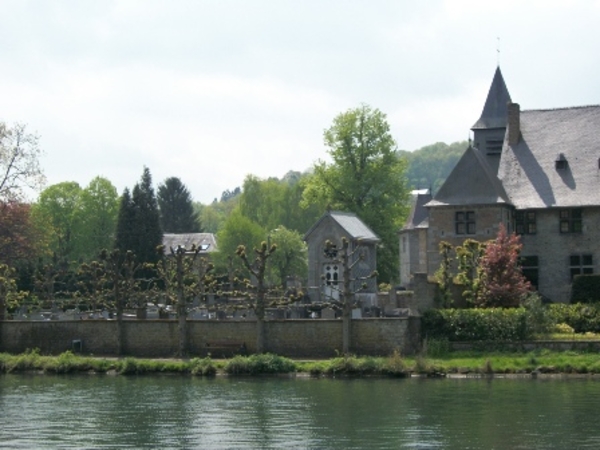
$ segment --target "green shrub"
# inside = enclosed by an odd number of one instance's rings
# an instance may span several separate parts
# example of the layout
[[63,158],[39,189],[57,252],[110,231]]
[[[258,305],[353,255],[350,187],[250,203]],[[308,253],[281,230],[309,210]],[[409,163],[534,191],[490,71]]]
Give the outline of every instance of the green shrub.
[[397,377],[405,377],[409,375],[409,371],[406,364],[399,351],[396,350],[384,361],[382,369],[382,373],[392,376]]
[[450,341],[517,341],[531,339],[533,332],[527,325],[528,313],[524,307],[518,308],[456,309],[441,309],[427,311],[423,316],[422,325],[423,335],[430,339],[446,339]]
[[572,285],[571,296],[571,303],[595,303],[600,301],[600,275],[584,274],[586,275],[578,275],[574,277]]
[[207,376],[214,376],[217,370],[210,357],[206,357],[204,358],[193,358],[189,364],[190,372],[192,375]]
[[294,362],[287,358],[272,354],[255,354],[257,355],[245,356],[238,355],[228,361],[223,370],[229,374],[249,374],[247,375],[274,373],[286,373],[295,372],[296,368]]
[[600,305],[578,303],[576,304],[555,304],[549,305],[549,312],[552,319],[553,323],[558,324],[564,323],[571,327],[575,333],[584,333],[588,332],[595,333],[600,333]]

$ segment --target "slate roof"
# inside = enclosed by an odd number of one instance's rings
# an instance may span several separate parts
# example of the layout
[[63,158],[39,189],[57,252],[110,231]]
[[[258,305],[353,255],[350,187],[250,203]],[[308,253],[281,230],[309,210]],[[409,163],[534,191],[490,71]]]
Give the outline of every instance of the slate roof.
[[163,236],[163,244],[165,248],[165,252],[170,252],[170,248],[176,249],[179,244],[184,247],[190,251],[193,245],[202,247],[200,253],[210,253],[218,250],[216,239],[214,234],[210,233],[184,233],[180,234],[166,233]]
[[355,240],[361,240],[367,242],[373,242],[375,243],[380,241],[379,237],[353,213],[337,211],[328,211],[314,224],[304,236],[304,240],[306,241],[309,235],[325,220],[329,217],[333,220],[347,233],[349,238]]
[[[522,139],[513,148],[505,142],[501,157],[498,174],[511,201],[517,209],[529,209],[557,207],[600,206],[600,105],[542,110],[523,110],[520,115],[520,127]],[[564,169],[557,169],[555,162],[561,153],[569,166]]]
[[423,190],[419,191],[416,191],[415,200],[413,204],[408,218],[402,230],[409,230],[423,228],[428,228],[429,224],[429,216],[428,211],[424,206],[433,198],[428,190]]
[[471,130],[480,129],[505,128],[507,121],[507,104],[511,102],[511,98],[498,65],[494,76],[481,116],[473,126]]
[[426,204],[426,207],[450,205],[478,205],[504,203],[509,203],[509,198],[499,180],[493,173],[485,158],[478,149],[469,146],[438,192],[431,201]]

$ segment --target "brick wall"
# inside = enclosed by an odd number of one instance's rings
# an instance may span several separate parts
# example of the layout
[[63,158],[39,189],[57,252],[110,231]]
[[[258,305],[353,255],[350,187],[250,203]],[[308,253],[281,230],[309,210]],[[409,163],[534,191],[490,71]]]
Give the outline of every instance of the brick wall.
[[[83,354],[113,356],[117,354],[117,324],[113,321],[86,320],[82,321],[6,321],[0,323],[0,352],[21,353],[28,349],[39,348],[43,354],[57,354],[72,349],[74,341],[81,341]],[[287,321],[267,321],[265,325],[266,351],[290,357],[334,357],[342,346],[341,338],[342,334],[341,320],[291,320]],[[352,322],[353,353],[364,355],[390,355],[396,348],[404,354],[414,353],[419,341],[417,318],[377,318],[356,320]],[[176,355],[178,347],[178,327],[176,321],[164,320],[124,321],[124,349],[126,355],[145,357],[171,357]],[[252,321],[188,321],[190,355],[204,356],[209,352],[206,343],[223,342],[245,343],[250,354],[256,347],[256,323]]]

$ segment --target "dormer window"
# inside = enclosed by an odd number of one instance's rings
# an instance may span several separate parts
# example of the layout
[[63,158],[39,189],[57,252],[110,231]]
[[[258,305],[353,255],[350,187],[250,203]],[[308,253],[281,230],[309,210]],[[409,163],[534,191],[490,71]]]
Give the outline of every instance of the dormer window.
[[557,170],[561,170],[569,168],[568,167],[568,163],[563,153],[560,153],[557,157],[555,161],[555,166]]

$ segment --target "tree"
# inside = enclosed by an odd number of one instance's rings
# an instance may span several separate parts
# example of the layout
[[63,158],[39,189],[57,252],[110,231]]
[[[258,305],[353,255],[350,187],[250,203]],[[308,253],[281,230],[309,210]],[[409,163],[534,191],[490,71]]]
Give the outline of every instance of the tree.
[[266,242],[263,241],[259,248],[254,248],[255,258],[251,263],[246,253],[246,247],[243,245],[238,246],[236,253],[240,258],[246,268],[250,272],[256,283],[252,283],[250,280],[246,280],[246,289],[254,291],[250,299],[251,300],[250,307],[254,310],[257,320],[257,341],[256,345],[257,353],[263,353],[265,342],[264,324],[266,309],[266,302],[267,286],[265,280],[267,261],[276,250],[276,245],[272,245],[269,249]]
[[218,239],[219,249],[218,255],[216,255],[216,262],[221,269],[229,265],[229,257],[235,254],[239,245],[243,245],[247,248],[253,248],[258,247],[267,234],[264,229],[250,219],[244,216],[238,211],[234,211],[229,217],[222,228],[217,235]]
[[397,231],[404,221],[407,211],[409,193],[405,177],[406,163],[404,159],[396,156],[396,143],[391,135],[385,114],[366,105],[346,111],[335,118],[331,127],[324,132],[324,140],[333,163],[319,161],[314,168],[314,174],[310,180],[304,193],[304,205],[314,202],[329,204],[332,208],[354,212],[382,239],[382,246],[378,252],[378,270],[383,281],[388,283],[398,276]]
[[197,213],[195,212],[191,196],[186,186],[176,177],[170,177],[165,180],[163,184],[159,185],[157,193],[157,198],[160,214],[160,220],[163,231],[170,233],[193,233],[200,232],[201,230]]
[[479,306],[494,307],[518,307],[531,291],[531,286],[522,273],[519,261],[519,256],[522,246],[520,239],[515,233],[508,235],[505,226],[501,223],[496,239],[488,242],[479,262],[480,270],[480,280],[481,288],[475,301]]
[[115,237],[114,249],[119,249],[124,252],[136,247],[135,213],[133,203],[129,189],[125,188],[120,199]]
[[174,299],[177,309],[177,313],[179,333],[179,356],[184,357],[188,352],[188,342],[187,311],[194,298],[199,298],[202,302],[205,287],[213,281],[211,272],[213,267],[211,263],[206,262],[198,257],[200,249],[194,246],[190,250],[182,247],[168,249],[171,254],[167,255],[161,245],[159,249],[161,259],[157,265],[157,273],[163,285],[169,304]]
[[239,202],[240,212],[258,224],[265,229],[273,229],[280,225],[292,230],[303,233],[307,231],[321,215],[326,205],[315,202],[300,207],[305,186],[306,177],[297,172],[289,172],[282,180],[271,178],[263,180],[251,175],[247,176],[244,182],[243,189]]
[[119,199],[117,190],[109,180],[102,177],[96,176],[81,193],[81,202],[79,212],[80,217],[78,221],[81,227],[81,239],[80,252],[86,261],[94,260],[102,249],[110,249],[113,245],[119,207]]
[[[160,258],[155,248],[162,244],[162,233],[157,202],[152,185],[152,179],[149,169],[145,167],[140,182],[135,185],[130,198],[128,189],[125,190],[121,199],[117,223],[117,229],[115,247],[123,254],[128,251],[132,251],[140,263],[156,264]],[[148,275],[147,271],[143,271]]]
[[158,261],[159,257],[156,251],[157,246],[162,245],[162,231],[160,225],[160,217],[157,200],[152,185],[152,179],[149,169],[145,167],[140,182],[135,185],[132,194],[132,201],[134,208],[135,216],[136,248],[132,249],[138,260],[142,263],[150,263],[154,264]]
[[107,284],[110,288],[109,299],[116,311],[117,315],[117,340],[118,354],[123,355],[125,347],[125,336],[123,324],[123,317],[125,308],[137,295],[139,291],[139,283],[136,277],[136,273],[140,267],[133,252],[127,251],[122,254],[119,249],[114,249],[110,253],[105,250],[101,252],[100,257]]
[[473,239],[466,239],[461,246],[455,248],[458,265],[457,282],[463,286],[463,296],[468,303],[474,304],[479,296],[481,288],[480,265],[480,260],[484,253],[486,244]]
[[12,307],[21,301],[25,293],[18,292],[15,277],[15,273],[14,269],[5,264],[0,264],[0,322],[6,319],[6,309]]
[[449,145],[441,142],[426,146],[412,152],[402,150],[397,153],[399,157],[406,159],[408,164],[406,175],[409,185],[414,189],[422,189],[427,188],[432,189],[434,193],[439,189],[458,161],[468,146],[468,142],[462,141],[453,143]]
[[[343,236],[341,248],[339,250],[332,241],[328,240],[325,244],[325,253],[332,256],[332,262],[337,263],[342,267],[342,279],[341,288],[337,287],[336,284],[331,284],[332,288],[337,289],[340,295],[341,302],[333,301],[335,307],[341,307],[342,313],[342,351],[345,355],[349,354],[352,346],[351,339],[351,329],[352,309],[357,306],[356,294],[366,287],[366,281],[377,276],[377,271],[366,276],[352,277],[353,267],[361,261],[361,248],[359,244],[354,250],[350,250],[350,241]],[[358,284],[358,289],[351,288]]]
[[50,238],[50,250],[55,254],[59,261],[68,263],[78,259],[82,256],[81,250],[83,237],[81,230],[81,214],[80,210],[82,190],[77,182],[62,182],[51,186],[42,191],[37,202],[34,206],[32,213],[38,225],[43,226],[48,230]]
[[43,184],[45,179],[39,164],[39,159],[41,151],[38,145],[38,136],[28,133],[24,124],[15,124],[12,128],[8,128],[5,123],[0,122],[0,201],[18,200],[23,197],[25,189],[39,189]]
[[37,242],[37,233],[30,217],[30,205],[13,201],[7,202],[0,202],[0,262],[8,265],[14,268],[22,262],[29,260],[34,260],[38,253]]
[[306,244],[299,233],[288,229],[283,226],[279,227],[271,231],[268,236],[268,240],[277,246],[277,252],[271,255],[270,263],[268,273],[268,280],[277,285],[284,286],[288,277],[296,275],[304,279],[306,276],[308,265]]

